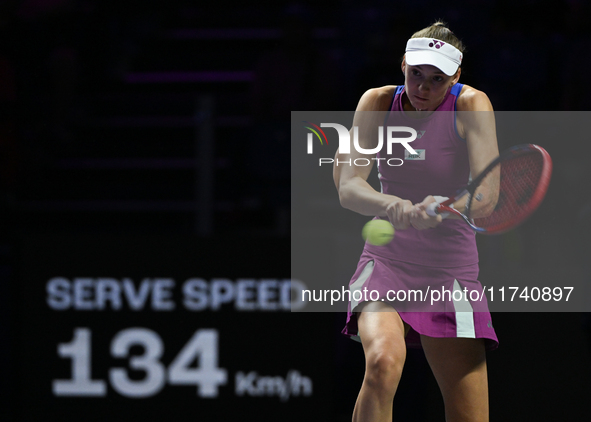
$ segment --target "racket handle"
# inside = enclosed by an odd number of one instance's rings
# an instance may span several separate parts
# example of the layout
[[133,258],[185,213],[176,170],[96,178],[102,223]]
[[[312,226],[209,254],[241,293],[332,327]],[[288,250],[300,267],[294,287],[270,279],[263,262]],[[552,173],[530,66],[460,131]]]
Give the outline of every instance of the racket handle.
[[438,215],[436,208],[439,204],[437,202],[433,202],[427,206],[425,210],[428,215],[432,217],[434,217]]
[[447,212],[439,213],[437,209],[438,206],[443,202],[449,199],[448,197],[436,196],[434,196],[436,202],[429,204],[425,210],[428,215],[432,217],[435,217],[440,214],[443,219],[447,218],[450,214]]

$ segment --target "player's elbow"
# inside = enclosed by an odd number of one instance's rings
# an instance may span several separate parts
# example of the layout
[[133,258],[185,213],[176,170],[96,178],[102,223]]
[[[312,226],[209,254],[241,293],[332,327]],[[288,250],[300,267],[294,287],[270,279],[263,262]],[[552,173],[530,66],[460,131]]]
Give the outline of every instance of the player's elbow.
[[340,204],[343,208],[350,209],[351,209],[352,198],[352,194],[350,185],[346,183],[340,183],[338,188],[338,192]]

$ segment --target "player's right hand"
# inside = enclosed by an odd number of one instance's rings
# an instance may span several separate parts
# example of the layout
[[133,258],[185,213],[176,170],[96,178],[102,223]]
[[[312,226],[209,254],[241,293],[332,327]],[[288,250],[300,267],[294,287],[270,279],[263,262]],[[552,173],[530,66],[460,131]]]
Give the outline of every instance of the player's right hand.
[[386,213],[390,222],[396,230],[407,229],[410,225],[410,221],[416,211],[412,202],[407,200],[398,200],[389,204],[386,209]]
[[[413,216],[411,213],[411,219],[410,223],[415,229],[422,230],[436,227],[436,226],[442,222],[443,217],[440,215],[431,216],[427,214],[426,210],[430,203],[438,202],[434,196],[427,196],[422,202],[415,205],[415,212]],[[440,203],[449,198],[437,197],[441,199]]]

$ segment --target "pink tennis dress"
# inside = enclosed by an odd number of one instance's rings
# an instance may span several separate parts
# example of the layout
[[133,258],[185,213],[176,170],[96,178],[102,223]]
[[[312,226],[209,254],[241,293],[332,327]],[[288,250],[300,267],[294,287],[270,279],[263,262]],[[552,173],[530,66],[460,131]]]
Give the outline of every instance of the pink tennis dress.
[[[349,285],[351,296],[346,325],[342,332],[359,341],[355,309],[366,300],[376,300],[388,302],[397,310],[402,320],[411,327],[406,339],[408,347],[420,347],[420,336],[441,337],[484,338],[488,349],[497,348],[498,342],[481,284],[478,280],[478,254],[474,232],[464,221],[447,219],[433,229],[417,230],[412,227],[396,231],[393,241],[384,246],[374,246],[366,243],[355,273]],[[404,113],[402,105],[404,86],[399,86],[396,90],[385,126],[408,126],[417,130],[417,139],[409,144],[418,154],[410,154],[402,143],[393,143],[391,154],[386,154],[386,145],[377,155],[379,177],[382,192],[418,203],[429,195],[452,197],[459,188],[467,184],[470,176],[467,142],[458,135],[456,127],[456,102],[463,85],[457,84],[449,89],[437,110],[425,119],[414,119]],[[403,158],[403,165],[388,165],[389,158]],[[389,160],[394,164],[399,164],[401,160]]]

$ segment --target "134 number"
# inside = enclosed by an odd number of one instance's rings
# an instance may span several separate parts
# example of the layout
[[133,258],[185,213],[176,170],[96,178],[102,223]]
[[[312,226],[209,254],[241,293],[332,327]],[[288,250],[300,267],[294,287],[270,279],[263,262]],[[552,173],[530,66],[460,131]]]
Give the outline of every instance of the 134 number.
[[[153,331],[145,328],[130,328],[118,332],[112,340],[110,350],[113,358],[129,358],[129,369],[145,372],[145,377],[140,380],[130,378],[127,368],[116,367],[109,370],[109,380],[113,389],[123,396],[141,398],[156,395],[168,383],[172,385],[196,385],[198,397],[209,398],[218,397],[218,387],[227,383],[227,370],[218,367],[218,331],[214,329],[201,329],[195,333],[167,368],[160,362],[164,349],[164,344],[159,335]],[[105,396],[107,392],[106,381],[91,378],[91,330],[87,328],[75,328],[71,342],[58,344],[58,356],[71,360],[71,378],[53,380],[52,386],[53,394],[57,396]],[[143,354],[130,356],[130,349],[135,346],[143,347]],[[190,365],[197,359],[197,366]]]

